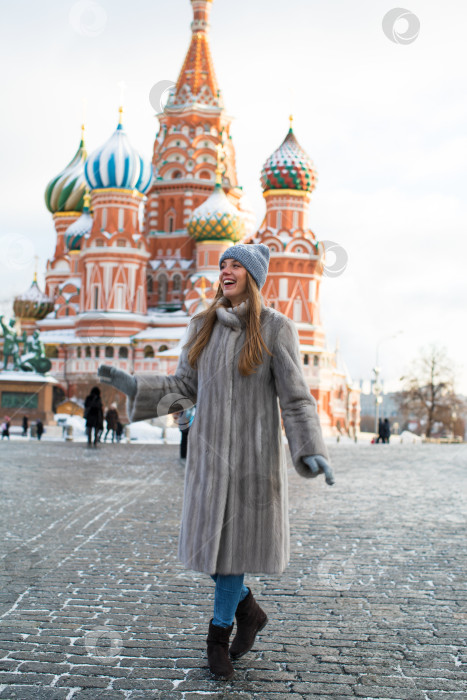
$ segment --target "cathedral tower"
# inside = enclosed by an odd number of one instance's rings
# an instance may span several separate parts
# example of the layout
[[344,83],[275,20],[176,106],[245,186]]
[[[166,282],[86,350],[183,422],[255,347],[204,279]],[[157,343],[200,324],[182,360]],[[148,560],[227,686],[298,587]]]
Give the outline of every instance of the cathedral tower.
[[223,151],[223,175],[221,187],[233,205],[242,207],[242,189],[238,187],[234,149],[230,133],[231,119],[226,113],[214,69],[209,44],[209,17],[213,0],[191,0],[193,15],[191,41],[177,81],[172,89],[166,106],[158,116],[160,128],[154,144],[153,159],[154,181],[149,193],[146,211],[145,232],[151,255],[148,284],[149,306],[170,307],[176,299],[180,300],[180,284],[185,289],[194,270],[195,248],[194,238],[188,234],[187,226],[191,215],[213,192],[216,181],[217,147],[221,144]]
[[317,175],[313,163],[298,142],[293,131],[291,118],[290,128],[283,142],[265,162],[261,175],[261,182],[266,203],[266,216],[254,240],[268,245],[271,255],[268,277],[263,292],[268,302],[297,323],[301,342],[324,350],[325,336],[320,317],[319,304],[319,295],[323,265],[324,249],[308,226],[308,212],[312,190],[316,187]]
[[123,127],[120,107],[120,119],[116,131],[104,145],[89,156],[85,166],[85,177],[90,188],[93,213],[92,228],[82,239],[80,261],[81,276],[80,311],[77,321],[77,334],[82,337],[104,337],[127,336],[138,331],[146,325],[146,299],[145,278],[147,262],[149,255],[144,239],[139,230],[139,209],[151,181],[151,170],[131,145]]

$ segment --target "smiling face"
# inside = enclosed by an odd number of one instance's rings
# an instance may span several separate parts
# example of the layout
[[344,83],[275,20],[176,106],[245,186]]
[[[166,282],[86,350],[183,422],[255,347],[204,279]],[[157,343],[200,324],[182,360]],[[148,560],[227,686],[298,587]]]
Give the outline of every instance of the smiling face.
[[236,306],[247,298],[247,269],[239,262],[231,258],[228,258],[222,261],[220,268],[220,273],[219,278],[224,296],[230,301],[232,306]]

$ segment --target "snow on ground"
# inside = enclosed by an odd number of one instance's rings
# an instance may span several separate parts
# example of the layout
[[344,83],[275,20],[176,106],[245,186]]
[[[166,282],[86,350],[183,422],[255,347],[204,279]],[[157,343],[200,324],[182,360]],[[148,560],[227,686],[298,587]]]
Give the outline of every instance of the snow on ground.
[[[140,443],[171,444],[179,444],[181,437],[180,431],[171,417],[154,419],[155,426],[146,421],[131,423],[125,427],[122,437],[122,442],[127,442],[127,429],[129,429],[130,440]],[[73,426],[73,441],[80,442],[85,442],[87,439],[85,428],[85,420],[78,416],[70,416],[63,414],[56,414],[55,419],[60,425],[59,435],[52,437],[52,433],[57,433],[56,428],[49,429],[50,436],[47,435],[47,428],[43,439],[51,438],[52,439],[64,439],[65,435],[62,426]],[[110,432],[107,440],[112,438]],[[106,428],[103,434],[105,436]]]

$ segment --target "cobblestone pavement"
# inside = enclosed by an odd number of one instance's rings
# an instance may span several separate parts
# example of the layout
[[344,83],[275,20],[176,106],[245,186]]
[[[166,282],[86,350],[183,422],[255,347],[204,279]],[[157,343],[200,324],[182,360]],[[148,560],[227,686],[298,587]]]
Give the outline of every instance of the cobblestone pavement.
[[206,664],[205,639],[211,614],[213,583],[207,576],[183,570],[176,557],[184,471],[177,461],[177,446],[106,445],[94,450],[73,443],[0,443],[1,514],[0,635],[0,698],[32,700],[202,699],[367,698],[438,700],[467,698],[467,657],[465,641],[467,622],[465,538],[466,528],[467,445],[335,445],[330,448],[337,483],[332,489],[321,480],[303,480],[290,468],[291,564],[282,576],[250,576],[246,579],[271,619],[250,653],[235,663],[236,677],[227,684],[211,680]]

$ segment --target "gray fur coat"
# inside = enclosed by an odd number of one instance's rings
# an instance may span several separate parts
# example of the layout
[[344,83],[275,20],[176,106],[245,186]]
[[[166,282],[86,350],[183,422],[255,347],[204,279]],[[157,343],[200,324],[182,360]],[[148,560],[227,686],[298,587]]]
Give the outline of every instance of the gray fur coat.
[[[307,386],[301,367],[298,336],[294,323],[276,310],[263,306],[261,313],[262,336],[272,356],[263,353],[263,362],[255,374],[245,377],[238,372],[238,358],[245,339],[245,305],[227,311],[229,302],[222,296],[210,340],[199,358],[197,370],[191,368],[184,348],[174,375],[136,375],[138,389],[136,397],[129,401],[128,412],[132,422],[177,411],[177,399],[197,405],[196,415],[189,433],[182,520],[179,544],[179,558],[187,568],[211,574],[280,573],[286,567],[289,556],[289,534],[286,457],[282,439],[279,404],[294,466],[301,476],[310,478],[311,472],[301,457],[319,454],[329,459],[323,439],[315,402]],[[191,339],[200,321],[194,318],[189,329]]]

